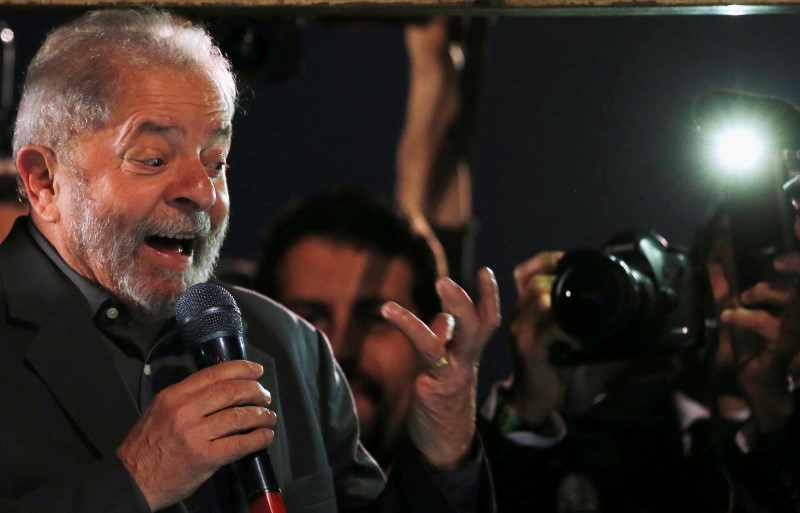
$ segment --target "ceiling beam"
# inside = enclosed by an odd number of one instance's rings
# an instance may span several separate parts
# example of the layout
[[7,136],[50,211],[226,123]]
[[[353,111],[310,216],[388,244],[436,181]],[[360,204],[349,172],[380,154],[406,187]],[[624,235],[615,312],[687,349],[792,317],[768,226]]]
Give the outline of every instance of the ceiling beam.
[[46,10],[50,8],[84,9],[98,7],[147,6],[180,9],[197,9],[213,11],[235,9],[239,11],[268,12],[272,11],[293,12],[309,12],[327,15],[393,15],[397,16],[435,14],[462,15],[566,15],[643,15],[706,14],[732,15],[753,14],[800,13],[800,0],[751,0],[745,5],[733,5],[723,0],[87,0],[0,0],[0,6],[16,7],[26,10]]

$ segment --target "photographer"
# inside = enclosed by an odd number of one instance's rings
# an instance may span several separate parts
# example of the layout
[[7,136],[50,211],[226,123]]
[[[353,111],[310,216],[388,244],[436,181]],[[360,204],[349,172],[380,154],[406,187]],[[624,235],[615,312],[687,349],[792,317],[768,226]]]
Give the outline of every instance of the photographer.
[[[720,345],[716,367],[719,413],[721,420],[735,426],[721,444],[724,459],[734,485],[735,499],[739,511],[800,511],[800,495],[797,490],[800,479],[800,420],[798,412],[797,376],[800,369],[800,302],[798,298],[796,281],[779,280],[763,281],[740,293],[734,275],[731,251],[724,241],[727,233],[725,215],[718,215],[717,243],[709,252],[709,273],[720,308]],[[790,252],[778,256],[773,262],[774,271],[790,277],[800,274],[800,252]],[[795,221],[795,233],[800,238],[800,221]]]
[[[800,303],[797,296],[797,274],[800,270],[800,255],[797,240],[800,230],[797,219],[797,177],[800,173],[800,110],[788,101],[778,98],[728,90],[711,90],[697,97],[693,115],[703,144],[714,150],[711,169],[725,172],[721,183],[722,201],[717,210],[701,229],[699,256],[707,262],[721,323],[714,372],[715,390],[713,408],[720,421],[719,449],[733,486],[735,504],[740,511],[800,511],[800,467],[797,463],[800,458],[796,381],[800,343]],[[741,153],[733,150],[735,141],[742,147],[746,140],[753,141],[752,151]]]
[[580,343],[569,339],[555,321],[551,307],[551,292],[562,251],[542,252],[515,268],[515,280],[519,296],[510,328],[515,358],[514,379],[495,388],[482,409],[481,432],[490,454],[500,511],[628,511],[700,512],[728,510],[727,492],[710,445],[708,411],[681,390],[687,373],[696,372],[704,353],[704,347],[682,352],[650,354],[569,365],[552,363],[552,350],[558,342],[567,341],[573,351],[580,351]]

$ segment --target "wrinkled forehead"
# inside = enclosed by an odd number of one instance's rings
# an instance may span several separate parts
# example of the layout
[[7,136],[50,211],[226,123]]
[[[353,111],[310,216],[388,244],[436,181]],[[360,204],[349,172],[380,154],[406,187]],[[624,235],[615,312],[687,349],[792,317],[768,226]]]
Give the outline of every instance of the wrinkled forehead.
[[121,57],[109,63],[112,87],[112,97],[118,100],[120,95],[146,85],[149,77],[156,75],[165,74],[171,76],[171,80],[177,85],[182,82],[187,84],[196,86],[198,96],[203,95],[208,96],[208,91],[213,91],[215,98],[223,104],[230,118],[233,117],[237,95],[235,79],[231,73],[217,62],[200,62],[196,60],[183,60],[159,53],[158,54],[139,57],[132,55],[125,57]]
[[192,68],[177,69],[165,66],[145,70],[137,70],[125,75],[119,80],[111,106],[109,121],[124,119],[134,113],[160,113],[166,116],[182,113],[195,115],[214,125],[215,130],[226,129],[229,133],[234,111],[233,103],[224,90],[224,86],[215,81],[213,76],[200,70]]

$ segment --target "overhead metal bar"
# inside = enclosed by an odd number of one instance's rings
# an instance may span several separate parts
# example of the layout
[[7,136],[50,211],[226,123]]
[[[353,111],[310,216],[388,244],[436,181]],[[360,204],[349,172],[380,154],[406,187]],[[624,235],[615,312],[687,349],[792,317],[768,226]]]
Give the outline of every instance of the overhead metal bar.
[[707,0],[88,0],[0,0],[0,8],[8,7],[17,10],[84,9],[98,7],[147,6],[164,8],[215,11],[230,13],[231,9],[256,12],[309,13],[331,16],[373,15],[378,16],[414,16],[436,14],[478,16],[492,15],[517,16],[689,15],[743,15],[800,13],[800,0],[758,0],[743,4],[731,4],[723,1]]

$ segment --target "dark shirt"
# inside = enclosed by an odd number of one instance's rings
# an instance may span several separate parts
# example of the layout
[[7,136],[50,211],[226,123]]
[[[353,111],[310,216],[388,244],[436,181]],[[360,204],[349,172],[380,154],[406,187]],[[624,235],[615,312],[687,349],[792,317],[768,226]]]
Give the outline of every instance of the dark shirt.
[[135,321],[122,303],[97,283],[92,282],[79,274],[66,263],[56,250],[30,222],[28,226],[35,241],[60,270],[77,286],[90,306],[95,324],[105,340],[120,374],[134,402],[140,411],[144,411],[150,404],[155,394],[170,385],[176,383],[197,370],[190,355],[181,345],[175,326],[174,318],[147,324]]
[[[72,269],[29,220],[28,227],[36,243],[53,262],[79,289],[91,308],[95,325],[101,333],[134,404],[142,413],[151,405],[156,394],[165,388],[180,381],[197,370],[191,355],[184,347],[177,332],[174,318],[147,324],[136,321],[122,303],[99,285],[85,278]],[[220,513],[247,512],[248,508],[242,490],[234,476],[235,468],[228,466],[221,469],[182,503],[188,513]]]

